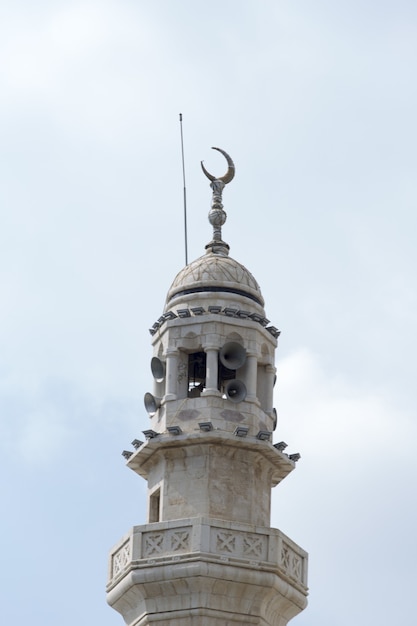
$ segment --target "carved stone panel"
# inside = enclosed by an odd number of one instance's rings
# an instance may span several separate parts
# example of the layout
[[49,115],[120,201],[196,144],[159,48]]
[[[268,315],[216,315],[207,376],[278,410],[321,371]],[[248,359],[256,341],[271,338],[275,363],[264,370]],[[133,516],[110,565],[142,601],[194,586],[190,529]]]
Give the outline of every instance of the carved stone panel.
[[213,527],[211,529],[211,551],[221,555],[232,556],[236,558],[242,558],[250,560],[263,561],[267,561],[268,537],[264,535],[235,530],[229,530]]
[[142,536],[142,558],[156,557],[160,556],[187,552],[191,550],[190,539],[190,528],[186,528],[167,529],[156,532],[145,532]]
[[281,547],[279,565],[286,575],[298,582],[303,583],[303,561],[302,556],[298,554],[287,544],[283,540]]
[[131,542],[129,538],[117,551],[113,554],[111,564],[111,578],[114,578],[120,574],[126,567],[130,563],[131,559]]

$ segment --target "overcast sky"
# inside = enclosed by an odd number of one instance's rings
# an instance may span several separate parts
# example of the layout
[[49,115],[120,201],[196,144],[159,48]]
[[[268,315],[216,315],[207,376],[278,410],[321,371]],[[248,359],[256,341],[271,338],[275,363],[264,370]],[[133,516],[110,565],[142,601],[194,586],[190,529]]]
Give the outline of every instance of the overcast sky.
[[83,0],[4,0],[0,7],[0,438],[2,495],[0,617],[4,625],[116,626],[124,620],[104,603],[108,551],[132,525],[145,523],[146,484],[125,466],[120,452],[149,425],[142,394],[151,389],[149,326],[161,315],[167,290],[184,263],[182,177],[178,113],[183,112],[187,184],[190,261],[201,255],[212,234],[207,218],[212,193],[198,163],[203,159],[210,172],[224,174],[224,158],[209,147],[220,146],[235,159],[236,177],[223,194],[228,220],[222,231],[233,256],[254,274],[265,296],[268,319],[281,330],[275,403],[280,419],[275,437],[302,455],[295,472],[274,490],[272,523],[310,552],[309,607],[292,622],[295,626],[387,626],[414,623],[417,508],[416,327],[417,4],[409,0],[211,0]]

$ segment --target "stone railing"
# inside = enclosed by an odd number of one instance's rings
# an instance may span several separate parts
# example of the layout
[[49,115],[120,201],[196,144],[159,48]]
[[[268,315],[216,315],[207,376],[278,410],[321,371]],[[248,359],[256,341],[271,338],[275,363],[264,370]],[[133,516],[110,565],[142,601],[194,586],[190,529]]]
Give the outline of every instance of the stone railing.
[[169,562],[198,558],[252,568],[273,571],[303,592],[307,589],[307,553],[277,529],[258,527],[208,518],[194,518],[136,526],[115,546],[110,555],[108,591],[132,569],[155,566]]

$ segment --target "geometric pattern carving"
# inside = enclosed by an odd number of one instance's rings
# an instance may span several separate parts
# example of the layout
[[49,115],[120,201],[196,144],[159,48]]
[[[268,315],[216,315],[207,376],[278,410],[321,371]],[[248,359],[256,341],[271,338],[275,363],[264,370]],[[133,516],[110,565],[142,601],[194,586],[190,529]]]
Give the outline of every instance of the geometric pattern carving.
[[189,531],[173,531],[170,538],[171,545],[171,549],[175,552],[183,550],[186,551],[189,547]]
[[145,537],[144,553],[147,557],[155,554],[159,554],[163,552],[163,534],[160,533],[156,534],[147,533]]
[[218,531],[217,534],[216,551],[225,553],[233,554],[236,549],[236,538],[235,534],[228,532],[222,532]]
[[[222,529],[215,527],[211,527],[212,546],[211,550],[216,554],[248,559],[254,561],[267,561],[267,554],[268,539],[265,535]],[[142,558],[146,558],[171,554],[188,552],[191,550],[190,543],[191,533],[189,528],[182,528],[162,530],[157,532],[144,532],[142,536]],[[281,556],[281,565],[285,571],[296,571],[295,552],[293,559],[288,565],[284,565],[285,556]],[[298,579],[300,575],[292,575]],[[298,568],[302,567],[299,561]]]
[[142,557],[144,558],[152,556],[164,555],[172,553],[186,552],[190,550],[190,530],[182,528],[178,529],[173,529],[163,530],[159,532],[147,532],[143,533]]
[[282,542],[281,552],[280,557],[280,566],[285,573],[291,578],[302,583],[303,579],[303,567],[302,558],[289,546],[284,542]]
[[238,558],[244,558],[254,560],[258,560],[267,561],[267,537],[263,535],[252,534],[241,531],[227,531],[216,528],[212,528],[212,536],[214,540],[212,544],[212,548],[214,552],[224,555],[229,555]]
[[173,523],[149,525],[134,528],[133,534],[115,547],[110,559],[110,576],[109,585],[113,585],[133,567],[148,565],[152,566],[162,559],[179,562],[182,558],[192,558],[194,553],[210,554],[225,563],[233,563],[237,561],[245,561],[245,567],[262,568],[267,564],[281,572],[286,578],[288,583],[292,582],[306,589],[307,581],[307,554],[278,530],[274,529],[261,529],[257,532],[242,524],[236,525],[216,520],[203,519],[202,522],[198,519],[184,525]]
[[244,556],[262,558],[263,547],[264,545],[261,537],[248,535],[243,538],[243,552]]
[[113,555],[112,560],[112,579],[116,576],[129,564],[131,560],[130,545],[130,539],[123,544],[117,552]]

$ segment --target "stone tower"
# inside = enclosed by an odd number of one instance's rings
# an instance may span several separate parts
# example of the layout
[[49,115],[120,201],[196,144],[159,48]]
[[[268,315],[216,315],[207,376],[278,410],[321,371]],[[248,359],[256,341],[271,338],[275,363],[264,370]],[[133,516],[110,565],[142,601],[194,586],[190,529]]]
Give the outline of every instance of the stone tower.
[[270,527],[271,490],[293,470],[300,455],[286,455],[284,442],[272,444],[272,434],[276,427],[276,412],[272,405],[275,374],[274,358],[279,332],[265,317],[264,302],[258,283],[246,268],[229,256],[229,246],[222,240],[221,228],[226,218],[222,203],[222,190],[234,175],[234,164],[225,152],[218,149],[228,160],[228,172],[218,179],[202,169],[210,180],[213,196],[209,219],[214,231],[205,254],[180,271],[169,289],[163,314],[151,327],[153,350],[151,369],[154,381],[153,392],[145,394],[145,405],[150,417],[150,428],[144,432],[146,442],[133,440],[134,452],[124,452],[128,467],[145,479],[148,485],[148,523],[134,528],[111,550],[107,594],[108,603],[120,613],[128,626],[236,626],[246,624],[261,626],[283,626],[307,606],[307,554],[279,530]]

